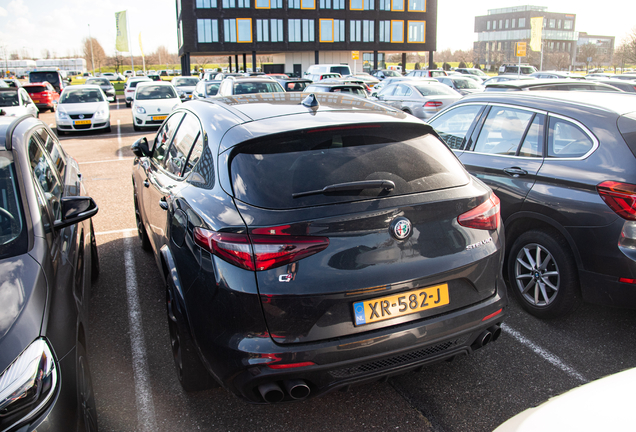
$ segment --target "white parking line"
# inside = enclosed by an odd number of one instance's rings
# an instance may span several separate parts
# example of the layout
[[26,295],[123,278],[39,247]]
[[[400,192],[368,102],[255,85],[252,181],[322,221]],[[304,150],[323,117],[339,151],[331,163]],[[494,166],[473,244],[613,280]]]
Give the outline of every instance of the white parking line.
[[96,232],[95,235],[105,235],[116,234],[127,233],[133,231],[137,231],[137,228],[131,228],[127,229],[115,230],[110,231],[100,232]]
[[152,432],[157,430],[154,405],[150,385],[150,381],[147,366],[147,354],[143,335],[141,310],[137,287],[134,259],[132,251],[132,239],[131,235],[124,235],[124,261],[125,265],[128,309],[134,383],[137,404],[138,426],[133,430]]
[[528,339],[516,330],[512,329],[509,325],[504,323],[501,327],[504,332],[508,334],[521,343],[529,348],[545,360],[563,371],[572,377],[584,383],[590,382],[586,378],[574,369],[566,364],[555,355],[537,345]]
[[118,108],[115,108],[119,110],[120,108],[119,103],[119,99],[115,96],[116,107]]
[[127,161],[135,159],[134,157],[126,157],[128,158],[115,159],[103,160],[97,161],[79,162],[79,165],[89,164],[102,163],[114,162]]

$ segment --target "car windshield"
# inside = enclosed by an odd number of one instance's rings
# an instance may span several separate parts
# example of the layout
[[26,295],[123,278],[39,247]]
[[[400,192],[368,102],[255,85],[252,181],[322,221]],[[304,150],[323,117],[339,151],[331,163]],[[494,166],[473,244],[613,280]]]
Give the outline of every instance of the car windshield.
[[106,79],[90,79],[86,81],[86,84],[99,85],[110,85],[110,81]]
[[209,83],[211,84],[206,84],[206,91],[207,95],[213,96],[217,94],[218,93],[219,85],[221,84],[217,83]]
[[60,103],[74,104],[77,103],[87,103],[100,102],[104,101],[102,96],[101,91],[94,89],[73,89],[65,91],[60,99]]
[[179,78],[174,80],[174,85],[177,86],[196,86],[199,80],[195,78]]
[[387,70],[383,71],[384,75],[388,77],[399,77],[402,75],[398,72],[393,70]]
[[173,98],[177,98],[176,92],[174,90],[171,86],[161,85],[147,85],[137,89],[135,98],[141,100],[169,99]]
[[457,95],[457,92],[445,85],[441,84],[440,85],[434,84],[419,84],[414,86],[422,96],[447,95]]
[[234,94],[247,94],[258,93],[281,92],[285,92],[282,88],[278,83],[274,82],[246,82],[244,83],[236,83],[234,87]]
[[471,79],[463,78],[465,79],[454,79],[455,86],[459,89],[480,89],[481,87],[480,85]]
[[151,80],[137,80],[133,81],[129,81],[128,83],[128,87],[131,88],[136,88],[137,85],[141,82],[148,82]]
[[469,74],[479,76],[486,77],[489,76],[482,71],[478,69],[472,69],[468,70],[468,72]]
[[0,155],[0,258],[5,258],[8,256],[13,256],[25,252],[20,249],[26,249],[26,238],[21,242],[23,247],[16,247],[16,241],[20,238],[23,231],[23,221],[19,195],[13,163],[9,158]]
[[0,91],[0,107],[6,107],[19,106],[18,92],[17,91]]

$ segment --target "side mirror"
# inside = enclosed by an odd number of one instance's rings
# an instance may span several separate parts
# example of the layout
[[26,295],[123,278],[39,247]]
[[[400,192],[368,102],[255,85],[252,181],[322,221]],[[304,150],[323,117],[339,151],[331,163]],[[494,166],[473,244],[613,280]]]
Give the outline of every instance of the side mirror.
[[54,222],[54,229],[60,229],[75,224],[93,217],[98,211],[98,207],[94,200],[90,197],[65,197],[61,199],[61,220]]
[[149,147],[148,142],[146,137],[142,137],[136,141],[132,144],[131,149],[137,157],[150,157],[151,153]]

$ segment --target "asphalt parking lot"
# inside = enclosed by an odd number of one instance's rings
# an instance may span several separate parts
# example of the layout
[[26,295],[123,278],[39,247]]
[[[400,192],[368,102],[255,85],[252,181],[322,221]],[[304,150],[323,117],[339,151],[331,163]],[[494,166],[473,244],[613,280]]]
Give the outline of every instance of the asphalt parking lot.
[[[101,272],[91,300],[88,351],[95,390],[99,427],[103,431],[259,431],[263,430],[310,431],[389,430],[412,431],[490,431],[506,419],[549,398],[589,381],[636,366],[636,346],[633,341],[636,330],[636,311],[615,309],[583,304],[565,319],[541,321],[527,314],[511,299],[501,339],[466,357],[426,367],[421,371],[291,404],[254,406],[244,402],[222,389],[187,394],[180,388],[172,361],[166,320],[164,287],[152,254],[142,250],[136,234],[131,177],[133,155],[129,146],[144,134],[151,143],[156,131],[133,132],[131,110],[121,102],[111,104],[111,133],[84,133],[62,136],[62,146],[79,162],[87,188],[101,208],[94,221],[100,258]],[[53,113],[42,113],[39,117],[54,128]]]

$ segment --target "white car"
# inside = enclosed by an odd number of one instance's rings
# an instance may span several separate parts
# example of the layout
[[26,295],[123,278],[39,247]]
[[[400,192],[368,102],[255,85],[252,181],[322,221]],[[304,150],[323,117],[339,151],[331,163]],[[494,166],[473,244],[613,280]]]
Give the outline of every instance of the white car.
[[134,130],[139,131],[144,127],[155,126],[160,126],[169,114],[182,103],[173,85],[168,82],[153,82],[142,82],[137,85],[132,106],[132,113]]
[[58,135],[62,135],[66,132],[88,130],[103,130],[106,132],[111,132],[109,103],[104,93],[100,87],[96,85],[76,85],[66,87],[60,96],[55,115]]
[[0,87],[0,110],[3,111],[5,116],[14,116],[18,117],[27,114],[37,118],[39,115],[39,111],[37,107],[31,99],[29,95],[24,88],[6,87]]
[[634,403],[634,389],[636,385],[636,367],[592,382],[573,389],[561,395],[552,398],[537,407],[530,408],[508,420],[496,428],[494,432],[559,432],[572,431],[581,432],[614,431],[634,431],[634,417],[632,411]]
[[184,77],[180,76],[172,79],[171,83],[175,88],[180,98],[184,101],[192,99],[192,95],[196,85],[198,84],[199,80],[197,77]]
[[147,77],[132,77],[127,80],[126,86],[124,90],[125,102],[127,107],[130,107],[134,98],[134,96],[137,84],[141,82],[148,82],[153,80]]

